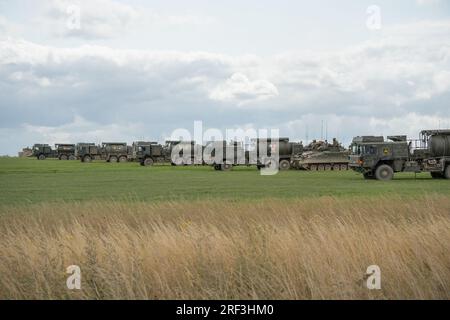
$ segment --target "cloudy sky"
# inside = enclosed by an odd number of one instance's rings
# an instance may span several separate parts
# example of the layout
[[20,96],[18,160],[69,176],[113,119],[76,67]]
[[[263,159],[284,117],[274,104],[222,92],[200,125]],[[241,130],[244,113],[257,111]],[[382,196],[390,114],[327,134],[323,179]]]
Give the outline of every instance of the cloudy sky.
[[365,134],[407,134],[415,137],[421,129],[450,127],[450,0],[364,0],[270,1],[266,0],[228,1],[192,0],[188,1],[96,0],[0,0],[0,154],[16,154],[20,148],[38,142],[99,142],[109,140],[131,141],[144,139],[163,141],[176,128],[193,129],[194,120],[202,120],[205,128],[279,128],[281,135],[297,140],[320,138],[322,121],[328,125],[328,139],[335,136],[348,144],[353,136]]

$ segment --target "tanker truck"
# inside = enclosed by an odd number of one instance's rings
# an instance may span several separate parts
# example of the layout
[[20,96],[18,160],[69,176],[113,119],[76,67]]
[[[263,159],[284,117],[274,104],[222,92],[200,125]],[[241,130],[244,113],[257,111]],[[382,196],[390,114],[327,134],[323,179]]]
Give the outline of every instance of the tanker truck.
[[383,181],[388,181],[393,179],[395,173],[402,172],[412,172],[416,173],[427,172],[435,179],[450,179],[450,130],[425,130],[420,133],[420,138],[417,140],[408,140],[406,136],[388,136],[386,141],[383,136],[369,136],[355,137],[351,145],[350,168],[357,172],[362,173],[365,179],[375,179]]
[[280,138],[278,139],[253,139],[252,142],[256,144],[257,156],[258,161],[257,165],[258,169],[267,166],[269,162],[273,161],[272,157],[274,154],[278,154],[278,168],[281,170],[289,170],[293,166],[293,162],[296,156],[303,153],[304,148],[302,142],[290,142],[288,138]]
[[234,141],[227,143],[227,141],[211,141],[207,142],[203,150],[203,162],[208,165],[212,165],[215,170],[220,171],[230,171],[234,166],[245,165],[249,165],[249,153],[245,150],[242,142],[238,142]]

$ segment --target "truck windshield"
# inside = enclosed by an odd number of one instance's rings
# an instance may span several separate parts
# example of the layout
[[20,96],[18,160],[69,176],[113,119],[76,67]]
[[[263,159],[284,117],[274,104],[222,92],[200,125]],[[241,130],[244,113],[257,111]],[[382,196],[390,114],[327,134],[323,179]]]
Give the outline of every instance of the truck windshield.
[[353,145],[352,148],[352,154],[357,155],[358,155],[362,154],[362,150],[363,146],[357,145]]
[[375,154],[376,152],[376,151],[375,147],[371,146],[359,145],[353,145],[352,149],[352,153],[355,155],[370,154]]

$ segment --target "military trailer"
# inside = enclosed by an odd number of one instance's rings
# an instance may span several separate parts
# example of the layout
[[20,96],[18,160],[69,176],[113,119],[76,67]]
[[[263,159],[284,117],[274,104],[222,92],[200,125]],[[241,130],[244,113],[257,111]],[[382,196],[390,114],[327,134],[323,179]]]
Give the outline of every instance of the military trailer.
[[445,178],[450,180],[450,130],[425,130],[421,132],[419,140],[408,140],[406,136],[389,136],[386,141],[382,136],[366,136],[354,138],[351,147],[352,151],[350,157],[350,168],[363,174],[364,178],[369,179],[375,179],[383,181],[388,181],[393,179],[395,173],[400,172],[416,172],[414,173],[429,172],[433,178],[438,179]]
[[[251,141],[256,142],[257,158],[257,164],[258,170],[266,166],[268,162],[275,161],[271,158],[278,153],[278,166],[280,170],[288,170],[292,167],[295,157],[303,152],[304,148],[302,142],[290,142],[288,138],[281,138],[277,139],[255,139]],[[260,148],[264,148],[263,150]]]
[[195,143],[195,141],[184,141],[168,140],[163,148],[165,157],[173,166],[188,165],[202,165],[203,163],[202,156],[203,146]]
[[57,158],[60,160],[76,160],[76,156],[75,155],[76,151],[76,147],[75,144],[55,144],[56,154]]
[[103,159],[111,163],[118,163],[116,162],[124,163],[133,157],[132,156],[131,150],[127,145],[127,143],[123,142],[109,142],[105,143],[106,142],[102,143],[102,147]]
[[231,170],[234,166],[243,165],[249,165],[249,153],[244,150],[243,143],[232,141],[234,142],[227,143],[227,141],[212,141],[205,144],[203,159],[204,163],[208,165],[212,165],[215,170],[227,171]]
[[48,158],[56,158],[57,154],[55,150],[53,150],[51,146],[47,144],[34,144],[32,148],[32,156],[36,157],[39,160],[44,160]]
[[103,157],[102,148],[94,143],[78,143],[76,146],[76,157],[81,160],[81,162],[89,163],[93,161],[94,160],[99,160],[103,159]]
[[151,166],[156,163],[163,163],[167,161],[167,158],[163,146],[155,142],[149,142],[139,141],[133,143],[132,148],[132,154],[133,154],[132,158],[137,161],[143,166]]

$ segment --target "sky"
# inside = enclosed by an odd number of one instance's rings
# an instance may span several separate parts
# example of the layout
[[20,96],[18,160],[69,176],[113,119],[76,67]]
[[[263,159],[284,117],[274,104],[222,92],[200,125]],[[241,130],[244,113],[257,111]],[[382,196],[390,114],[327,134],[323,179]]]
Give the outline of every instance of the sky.
[[234,1],[52,0],[0,0],[0,154],[16,155],[21,148],[38,143],[62,143],[147,140],[163,142],[175,129],[184,128],[193,131],[194,121],[203,121],[203,128],[232,129],[279,129],[280,135],[303,141],[336,137],[347,145],[354,136],[406,134],[415,139],[422,129],[450,128],[450,0],[420,0],[372,1],[358,0],[276,1],[260,0]]

